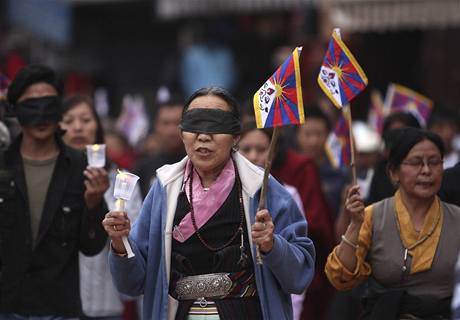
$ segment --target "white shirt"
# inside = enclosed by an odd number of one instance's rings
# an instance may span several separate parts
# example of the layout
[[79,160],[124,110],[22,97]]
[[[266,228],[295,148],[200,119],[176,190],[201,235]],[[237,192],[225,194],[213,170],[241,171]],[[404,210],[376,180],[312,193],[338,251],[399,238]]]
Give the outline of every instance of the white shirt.
[[[89,257],[79,253],[80,275],[80,292],[81,296],[83,313],[87,316],[93,317],[116,316],[121,316],[123,311],[123,304],[120,295],[113,284],[108,264],[108,255],[110,248],[110,240],[108,240],[106,245],[102,251],[95,256]],[[132,224],[137,217],[141,209],[142,203],[142,198],[139,186],[137,184],[130,200],[125,202],[125,209]],[[110,211],[115,209],[115,199],[113,195],[116,173],[115,169],[109,172],[110,187],[103,196]]]

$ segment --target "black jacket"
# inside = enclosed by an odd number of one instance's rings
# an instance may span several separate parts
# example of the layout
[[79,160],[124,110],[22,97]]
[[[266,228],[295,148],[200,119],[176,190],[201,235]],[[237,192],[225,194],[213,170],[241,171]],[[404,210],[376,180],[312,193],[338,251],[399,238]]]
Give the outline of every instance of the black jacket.
[[20,136],[5,154],[3,168],[10,176],[3,174],[0,183],[0,312],[12,312],[24,315],[49,315],[74,317],[81,314],[79,283],[78,251],[88,255],[95,255],[105,246],[107,236],[100,223],[108,209],[103,201],[96,209],[88,210],[85,205],[84,194],[85,189],[83,172],[87,164],[84,154],[64,145],[60,138],[56,138],[60,150],[48,190],[35,246],[32,243],[28,198],[22,158],[19,151],[21,137]]
[[172,164],[178,162],[184,158],[185,154],[180,153],[174,154],[160,153],[155,155],[146,157],[139,162],[134,170],[134,173],[142,178],[140,179],[139,184],[143,198],[146,197],[150,189],[152,182],[152,180],[156,174],[156,170],[164,165],[168,164]]
[[460,161],[453,167],[449,168],[444,171],[442,184],[439,193],[440,198],[444,201],[450,203],[460,206]]

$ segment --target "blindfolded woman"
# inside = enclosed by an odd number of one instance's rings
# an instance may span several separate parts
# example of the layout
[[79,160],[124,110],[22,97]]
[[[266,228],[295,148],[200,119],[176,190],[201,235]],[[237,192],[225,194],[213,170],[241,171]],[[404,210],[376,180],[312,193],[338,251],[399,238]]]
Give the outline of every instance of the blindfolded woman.
[[[257,211],[259,195],[264,173],[233,149],[239,139],[240,127],[238,107],[234,98],[222,89],[213,87],[197,90],[185,104],[180,128],[187,155],[181,162],[160,168],[157,172],[157,177],[144,203],[139,218],[131,231],[129,220],[123,212],[108,212],[103,224],[112,240],[112,253],[109,259],[114,280],[119,290],[130,295],[144,294],[144,318],[151,319],[292,319],[290,294],[302,292],[312,279],[314,266],[314,250],[312,242],[306,236],[306,222],[296,204],[283,188],[272,178],[269,182],[266,205],[267,209]],[[135,255],[132,259],[127,257],[121,239],[123,235],[129,236]],[[256,244],[260,248],[264,262],[261,267],[254,262]]]

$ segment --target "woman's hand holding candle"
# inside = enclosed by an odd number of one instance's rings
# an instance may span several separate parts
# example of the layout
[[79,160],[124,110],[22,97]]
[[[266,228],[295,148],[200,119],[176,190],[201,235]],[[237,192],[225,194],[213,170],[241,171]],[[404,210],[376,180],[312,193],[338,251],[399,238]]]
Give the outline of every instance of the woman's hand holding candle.
[[104,168],[96,168],[88,167],[83,173],[87,179],[86,179],[84,183],[86,188],[84,196],[85,196],[85,201],[88,208],[91,209],[97,206],[103,200],[104,194],[109,188],[110,184],[107,172]]
[[118,254],[126,254],[127,251],[123,242],[122,237],[128,237],[131,228],[130,221],[128,217],[126,212],[116,211],[111,211],[106,214],[105,218],[102,223],[104,228],[108,234],[111,239],[112,243],[112,247],[114,251]]

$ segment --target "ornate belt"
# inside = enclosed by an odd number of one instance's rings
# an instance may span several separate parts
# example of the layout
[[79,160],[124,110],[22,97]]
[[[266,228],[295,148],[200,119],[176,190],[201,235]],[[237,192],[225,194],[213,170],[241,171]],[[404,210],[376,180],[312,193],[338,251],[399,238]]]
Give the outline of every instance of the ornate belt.
[[179,300],[195,300],[201,298],[213,298],[226,296],[231,291],[232,285],[232,281],[230,278],[228,273],[214,273],[212,274],[207,274],[184,277],[177,281],[175,290]]

